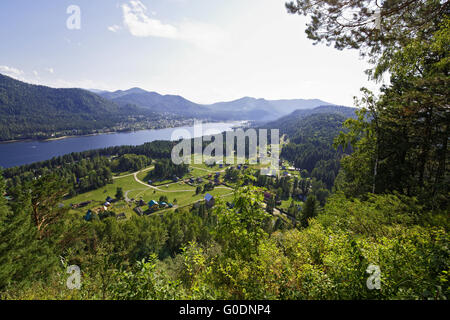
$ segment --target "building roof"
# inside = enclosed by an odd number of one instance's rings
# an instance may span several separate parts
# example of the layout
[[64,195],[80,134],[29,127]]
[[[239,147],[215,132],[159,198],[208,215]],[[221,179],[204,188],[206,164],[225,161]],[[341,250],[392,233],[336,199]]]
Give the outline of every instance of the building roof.
[[204,198],[206,201],[210,201],[214,198],[211,194],[207,193]]
[[158,202],[154,200],[152,200],[149,202],[149,206],[159,205],[158,204]]

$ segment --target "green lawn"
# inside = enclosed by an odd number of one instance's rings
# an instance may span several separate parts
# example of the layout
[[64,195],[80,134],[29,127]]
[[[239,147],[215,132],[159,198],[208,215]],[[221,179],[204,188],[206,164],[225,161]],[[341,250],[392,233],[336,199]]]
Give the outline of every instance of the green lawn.
[[[121,187],[128,198],[138,200],[142,199],[147,203],[151,200],[159,200],[160,196],[164,195],[168,197],[169,202],[179,207],[190,205],[198,201],[203,199],[205,194],[195,194],[196,187],[190,186],[182,181],[175,183],[169,180],[170,184],[166,185],[156,186],[160,190],[155,190],[140,183],[136,182],[133,174],[127,173],[113,180],[113,184],[109,184],[101,188],[78,195],[63,202],[65,206],[70,206],[70,204],[75,204],[91,200],[90,204],[82,208],[74,209],[70,209],[70,213],[75,213],[81,216],[85,214],[90,209],[94,209],[102,207],[108,196],[114,198],[118,187]],[[127,204],[125,200],[114,202],[109,209],[117,214],[124,213],[129,217],[136,214],[133,210],[136,204],[132,203]],[[231,199],[233,190],[220,187],[209,192],[216,197],[222,197],[228,195],[226,199]],[[204,170],[194,169],[189,176],[204,176],[210,174]],[[137,178],[145,182],[144,178],[148,175],[148,171],[138,173]],[[209,181],[205,179],[201,186]],[[168,210],[160,210],[163,212]],[[173,202],[176,198],[176,203]]]
[[[291,203],[292,199],[288,200],[282,200],[282,204],[279,206],[276,207],[284,210],[287,211],[288,211],[289,208]],[[303,205],[303,202],[298,200],[295,200],[294,203],[298,205]]]

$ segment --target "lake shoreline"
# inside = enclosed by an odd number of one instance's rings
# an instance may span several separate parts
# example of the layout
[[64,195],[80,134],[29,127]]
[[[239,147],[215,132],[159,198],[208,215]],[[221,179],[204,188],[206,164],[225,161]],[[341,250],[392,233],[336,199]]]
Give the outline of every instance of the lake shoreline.
[[[138,132],[148,130],[152,130],[171,129],[184,127],[187,125],[182,125],[178,126],[172,126],[143,129],[136,130],[122,131],[115,131],[99,133],[84,134],[76,135],[67,135],[59,137],[55,137],[42,139],[29,139],[31,138],[23,139],[19,139],[0,141],[0,144],[5,144],[23,142],[47,142],[67,139],[71,138],[86,137],[102,135],[121,133],[127,133]],[[230,123],[241,122],[242,125],[248,121],[246,120],[237,120],[233,121],[209,121],[204,123]]]
[[[172,141],[172,134],[178,129],[182,129],[187,130],[190,134],[195,135],[195,128],[193,124],[190,126],[183,126],[169,127],[161,129],[148,129],[122,132],[95,133],[87,135],[79,135],[55,137],[44,140],[25,139],[0,143],[0,167],[7,168],[31,164],[37,162],[45,161],[60,156],[73,153],[119,146],[135,146],[159,140],[162,141]],[[212,122],[202,123],[203,127],[202,137],[210,130],[214,130],[219,132],[232,131],[238,128],[242,128],[246,127],[247,121],[231,121],[227,122]]]

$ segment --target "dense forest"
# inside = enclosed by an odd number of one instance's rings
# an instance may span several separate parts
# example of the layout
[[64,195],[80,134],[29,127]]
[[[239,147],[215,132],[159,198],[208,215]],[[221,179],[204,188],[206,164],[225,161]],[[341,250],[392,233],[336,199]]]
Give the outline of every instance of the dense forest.
[[[40,163],[4,170],[0,178],[0,199],[0,298],[5,299],[116,299],[120,300],[177,299],[448,299],[450,258],[448,141],[449,137],[449,66],[450,22],[447,1],[430,0],[418,1],[399,0],[385,1],[382,6],[383,27],[380,31],[373,25],[367,1],[312,1],[298,0],[287,3],[288,12],[311,16],[306,32],[310,40],[332,44],[338,49],[356,49],[376,63],[368,72],[375,80],[388,71],[391,83],[383,86],[379,97],[364,88],[355,117],[336,113],[314,114],[279,122],[289,141],[282,150],[282,158],[299,167],[300,175],[263,176],[250,168],[227,168],[225,174],[228,184],[236,186],[231,202],[218,199],[214,205],[203,204],[178,208],[171,212],[120,220],[112,216],[88,221],[58,205],[71,189],[79,192],[74,182],[85,177],[96,186],[90,172],[99,172],[99,183],[107,183],[111,172],[133,171],[154,162],[161,177],[173,174],[175,170],[167,162],[175,142],[155,142],[136,147],[124,146],[73,154]],[[80,265],[83,281],[79,290],[69,290],[65,285],[68,265]],[[291,201],[288,211],[291,223],[284,223],[274,208],[281,201]],[[378,289],[367,286],[374,266],[380,271]],[[346,21],[350,10],[355,21]],[[302,199],[300,207],[295,202],[300,195]]]

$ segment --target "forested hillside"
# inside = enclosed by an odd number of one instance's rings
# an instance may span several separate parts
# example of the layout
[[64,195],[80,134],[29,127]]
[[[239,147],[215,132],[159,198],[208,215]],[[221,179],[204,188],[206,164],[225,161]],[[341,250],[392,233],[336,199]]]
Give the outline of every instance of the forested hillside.
[[0,74],[0,141],[16,139],[41,138],[47,138],[64,135],[93,133],[97,130],[107,129],[111,131],[114,127],[118,130],[127,128],[128,124],[137,121],[145,116],[151,117],[155,120],[160,119],[160,115],[146,111],[132,105],[126,105],[120,106],[97,95],[88,91],[80,89],[57,89],[25,83]]

